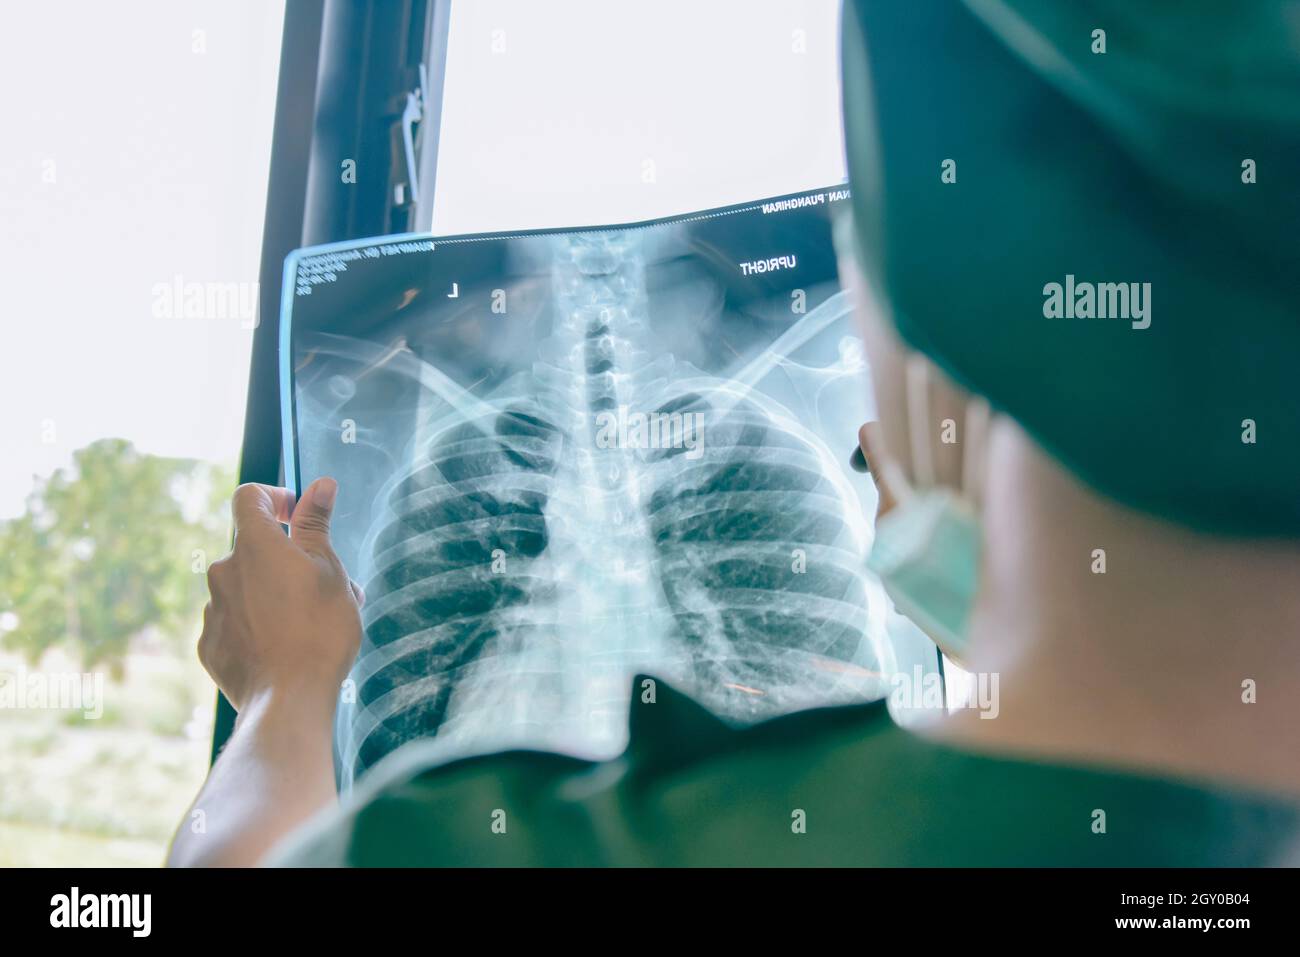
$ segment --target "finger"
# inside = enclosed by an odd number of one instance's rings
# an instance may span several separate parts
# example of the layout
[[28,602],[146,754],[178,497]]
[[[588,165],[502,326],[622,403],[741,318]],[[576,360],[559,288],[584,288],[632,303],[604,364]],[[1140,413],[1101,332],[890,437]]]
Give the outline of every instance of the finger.
[[211,647],[214,640],[213,636],[217,631],[217,613],[210,602],[205,605],[203,612],[203,623],[196,645],[196,653],[200,662],[206,670],[210,659]]
[[290,538],[304,550],[317,554],[333,554],[329,538],[331,518],[337,493],[337,482],[331,478],[320,478],[310,485],[294,508],[290,520]]
[[287,523],[293,507],[293,494],[290,490],[254,483],[247,483],[237,488],[232,501],[232,512],[236,536],[243,535],[261,535],[273,532],[283,535],[282,524]]
[[892,457],[884,439],[883,431],[879,422],[869,422],[861,426],[859,432],[859,446],[876,485],[879,497],[877,518],[889,512],[910,494],[911,489],[902,469]]
[[907,429],[906,349],[888,321],[873,321],[863,323],[861,332],[866,351],[871,360],[869,370],[870,382],[883,442],[888,446],[893,461],[907,474],[911,471],[910,446]]
[[366,598],[364,590],[361,585],[354,580],[349,581],[358,609],[364,607]]

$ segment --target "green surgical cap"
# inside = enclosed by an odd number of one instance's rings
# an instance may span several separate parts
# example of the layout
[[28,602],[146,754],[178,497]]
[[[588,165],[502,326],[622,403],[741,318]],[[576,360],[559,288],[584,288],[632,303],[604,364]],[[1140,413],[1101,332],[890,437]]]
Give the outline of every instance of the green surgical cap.
[[1194,527],[1226,534],[1300,536],[1300,3],[1107,0],[847,0],[844,27],[844,93],[846,141],[861,259],[869,275],[886,290],[902,338],[1023,425],[1044,447],[1086,482],[1120,502]]

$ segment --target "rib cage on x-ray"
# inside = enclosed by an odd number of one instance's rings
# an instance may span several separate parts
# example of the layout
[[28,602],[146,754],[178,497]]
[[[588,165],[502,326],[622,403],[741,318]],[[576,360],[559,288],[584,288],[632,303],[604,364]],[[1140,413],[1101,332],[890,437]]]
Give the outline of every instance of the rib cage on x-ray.
[[[862,567],[866,529],[858,501],[823,441],[776,401],[752,386],[782,357],[776,348],[729,377],[705,373],[666,349],[647,310],[641,237],[632,231],[551,237],[551,325],[533,363],[482,395],[460,388],[417,362],[407,363],[433,411],[376,493],[354,576],[363,582],[365,638],[353,675],[355,700],[341,710],[339,744],[343,778],[350,781],[407,741],[434,736],[463,751],[513,746],[548,747],[594,755],[612,754],[624,741],[631,676],[641,670],[672,682],[724,716],[746,721],[809,706],[859,699],[889,666],[868,627],[868,592]],[[848,307],[837,293],[790,329],[795,341],[842,316]]]

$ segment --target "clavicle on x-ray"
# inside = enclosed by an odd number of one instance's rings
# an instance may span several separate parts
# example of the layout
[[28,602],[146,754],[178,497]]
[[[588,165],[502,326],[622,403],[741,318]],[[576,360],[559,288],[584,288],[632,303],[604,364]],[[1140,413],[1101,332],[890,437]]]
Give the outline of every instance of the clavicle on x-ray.
[[364,646],[343,694],[335,743],[344,786],[408,740],[433,738],[450,756],[524,746],[606,758],[624,747],[631,678],[640,671],[665,679],[724,717],[744,723],[811,706],[882,698],[905,656],[886,635],[887,599],[862,565],[870,542],[875,490],[844,467],[868,400],[847,294],[838,287],[829,216],[849,195],[839,187],[644,224],[587,230],[439,238],[415,235],[303,250],[289,264],[281,331],[287,479],[300,487],[323,474],[341,482],[333,535],[339,555],[366,593]]

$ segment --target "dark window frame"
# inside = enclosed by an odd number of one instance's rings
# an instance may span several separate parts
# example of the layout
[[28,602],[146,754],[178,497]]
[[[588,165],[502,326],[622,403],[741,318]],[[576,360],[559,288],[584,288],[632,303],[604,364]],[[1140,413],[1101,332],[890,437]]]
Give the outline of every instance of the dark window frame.
[[[417,145],[433,149],[441,103],[441,75],[450,0],[286,0],[259,277],[259,321],[254,334],[238,482],[279,485],[283,480],[278,362],[279,309],[285,257],[299,247],[412,230],[418,210],[410,191],[402,122],[409,94],[425,86]],[[218,695],[211,755],[213,761],[232,733],[236,713],[224,695]],[[343,162],[355,161],[355,182],[344,182]],[[429,64],[422,84],[420,63]]]

